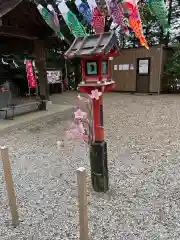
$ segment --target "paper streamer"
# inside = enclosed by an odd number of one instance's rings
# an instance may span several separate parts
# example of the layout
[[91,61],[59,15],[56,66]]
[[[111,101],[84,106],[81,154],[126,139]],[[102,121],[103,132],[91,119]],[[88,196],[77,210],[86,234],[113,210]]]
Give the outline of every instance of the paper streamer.
[[64,1],[59,0],[57,1],[56,2],[56,3],[60,12],[61,12],[62,16],[74,37],[86,36],[87,34],[84,27],[83,26],[78,20],[76,16],[71,12]]

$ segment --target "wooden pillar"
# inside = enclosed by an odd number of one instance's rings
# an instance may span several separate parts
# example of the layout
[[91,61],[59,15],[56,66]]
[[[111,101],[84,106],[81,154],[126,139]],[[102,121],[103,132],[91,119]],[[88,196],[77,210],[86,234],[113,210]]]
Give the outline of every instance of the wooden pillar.
[[85,168],[81,167],[79,169],[78,167],[77,174],[78,192],[79,208],[79,216],[80,234],[80,240],[88,240],[88,216],[87,205],[88,207],[87,198],[87,189],[86,176],[86,172]]
[[6,147],[1,147],[0,150],[0,156],[2,159],[4,171],[5,181],[6,183],[8,196],[10,209],[12,218],[12,224],[15,228],[16,227],[19,225],[19,219],[16,202],[16,198],[15,193],[12,176],[11,170],[11,166],[9,157],[8,148]]
[[[43,41],[39,40],[36,40],[34,43],[34,50],[36,58],[35,60],[37,69],[38,71],[38,78],[40,90],[40,96],[42,100],[49,100],[49,89],[47,80],[46,63],[45,54],[45,50]],[[41,108],[42,110],[46,110],[46,106],[45,101]]]

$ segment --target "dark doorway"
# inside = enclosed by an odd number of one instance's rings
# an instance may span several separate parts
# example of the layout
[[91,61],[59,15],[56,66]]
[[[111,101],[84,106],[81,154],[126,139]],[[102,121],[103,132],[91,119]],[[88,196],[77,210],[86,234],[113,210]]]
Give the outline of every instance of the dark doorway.
[[137,59],[137,68],[136,85],[136,92],[141,93],[148,93],[149,91],[150,75],[150,58],[141,58]]

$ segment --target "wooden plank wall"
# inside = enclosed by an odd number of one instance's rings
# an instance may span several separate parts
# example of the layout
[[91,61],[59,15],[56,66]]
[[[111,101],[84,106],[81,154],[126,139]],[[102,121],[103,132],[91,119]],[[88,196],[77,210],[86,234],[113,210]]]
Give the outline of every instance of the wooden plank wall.
[[171,79],[166,78],[166,76],[164,72],[165,68],[165,66],[168,62],[168,59],[172,56],[173,52],[173,49],[171,48],[164,48],[163,53],[162,64],[161,79],[161,91],[164,91],[163,85],[170,84],[171,84]]
[[[137,59],[140,58],[149,58],[151,59],[150,74],[150,87],[149,92],[158,92],[158,87],[159,89],[161,70],[162,70],[161,65],[161,45],[151,47],[149,51],[143,47],[136,48],[132,49],[122,49],[121,51],[121,55],[117,57],[114,58],[111,62],[111,74],[112,78],[116,83],[116,88],[113,90],[118,91],[135,92],[136,90],[136,79]],[[114,70],[114,66],[115,64],[119,68],[120,63],[121,64],[131,64],[135,67],[134,68],[133,70],[125,70],[121,71],[118,69],[118,70]]]

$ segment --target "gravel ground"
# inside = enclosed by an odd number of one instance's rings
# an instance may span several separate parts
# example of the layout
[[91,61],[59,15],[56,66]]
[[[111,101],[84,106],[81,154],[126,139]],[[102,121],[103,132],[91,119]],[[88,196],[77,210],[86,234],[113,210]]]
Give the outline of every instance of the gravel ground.
[[[108,151],[110,182],[110,191],[106,194],[98,194],[92,191],[89,174],[89,161],[87,155],[87,147],[81,142],[69,142],[57,150],[56,141],[64,139],[64,129],[70,117],[70,113],[48,119],[44,122],[33,123],[14,129],[10,132],[3,133],[0,137],[0,144],[5,144],[9,146],[21,224],[16,230],[10,226],[10,217],[2,169],[0,165],[0,239],[15,240],[55,240],[78,239],[77,185],[76,180],[76,169],[82,165],[88,170],[88,185],[89,239],[94,240],[180,240],[180,159],[179,155],[180,135],[179,121],[180,111],[179,95],[143,96],[109,93],[104,96],[104,115],[106,139],[108,143]],[[73,93],[67,93],[62,96],[64,101],[73,103]]]

